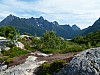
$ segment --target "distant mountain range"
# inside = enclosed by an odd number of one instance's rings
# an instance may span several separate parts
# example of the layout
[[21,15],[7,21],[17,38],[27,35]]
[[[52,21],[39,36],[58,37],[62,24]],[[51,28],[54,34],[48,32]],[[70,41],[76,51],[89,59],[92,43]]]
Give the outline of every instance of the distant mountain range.
[[32,18],[26,18],[28,19],[24,18],[20,18],[15,16],[11,14],[8,16],[0,22],[0,26],[4,26],[9,25],[13,26],[17,29],[18,29],[20,33],[24,33],[24,32],[32,34],[32,35],[37,34],[39,36],[41,36],[44,32],[49,31],[55,31],[57,35],[63,37],[64,38],[68,38],[66,39],[72,38],[78,35],[86,34],[90,32],[96,31],[96,30],[100,29],[100,19],[97,20],[93,25],[93,26],[87,28],[82,30],[76,25],[71,26],[69,25],[58,25],[60,24],[56,21],[52,22],[50,22],[42,17],[42,16],[38,18],[30,17]]

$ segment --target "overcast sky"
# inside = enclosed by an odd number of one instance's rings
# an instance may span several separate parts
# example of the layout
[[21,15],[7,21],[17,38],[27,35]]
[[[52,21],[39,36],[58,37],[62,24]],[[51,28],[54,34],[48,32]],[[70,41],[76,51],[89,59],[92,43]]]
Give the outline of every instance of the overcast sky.
[[4,19],[4,18],[10,14],[12,14],[19,17],[29,18],[30,17],[38,17],[42,16],[46,19],[50,21],[58,21],[59,24],[68,24],[72,25],[74,24],[78,25],[81,29],[85,28],[93,24],[100,16],[100,0],[0,0],[0,20]]

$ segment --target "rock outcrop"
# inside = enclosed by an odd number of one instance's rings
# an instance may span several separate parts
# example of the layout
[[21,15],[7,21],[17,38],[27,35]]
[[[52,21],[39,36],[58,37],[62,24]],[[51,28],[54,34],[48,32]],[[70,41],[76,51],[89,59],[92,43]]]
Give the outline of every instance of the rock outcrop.
[[[6,44],[11,44],[13,42],[10,40],[3,39],[3,40],[0,40],[0,54],[2,50],[9,50],[10,48],[11,47],[7,47]],[[1,39],[1,36],[0,38]],[[2,36],[2,38],[3,38],[3,37]]]
[[28,56],[28,57],[24,63],[19,65],[10,67],[4,71],[2,71],[1,70],[0,75],[35,75],[35,73],[34,73],[36,68],[40,66],[41,64],[45,62],[46,61],[37,61],[36,58],[38,57],[32,56]]
[[64,66],[62,69],[57,75],[100,75],[100,47],[98,48],[92,48],[82,52],[78,54],[71,60],[69,64]]
[[24,44],[21,43],[21,42],[17,42],[15,43],[16,47],[18,47],[22,49],[24,49]]

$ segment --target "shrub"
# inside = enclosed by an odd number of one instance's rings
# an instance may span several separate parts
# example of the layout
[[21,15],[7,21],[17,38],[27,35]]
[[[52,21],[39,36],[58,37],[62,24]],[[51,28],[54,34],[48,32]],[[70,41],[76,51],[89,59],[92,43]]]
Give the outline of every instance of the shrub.
[[16,57],[22,55],[29,53],[28,52],[17,47],[12,47],[14,48],[9,49],[11,50],[5,51],[3,49],[2,53],[3,55],[8,56],[11,58]]
[[52,75],[57,72],[61,70],[61,69],[65,63],[65,61],[63,60],[57,60],[52,63],[45,63],[40,66],[38,72],[37,70],[37,75]]
[[96,47],[100,47],[100,43],[99,41],[96,45]]
[[55,71],[56,72],[60,71],[63,66],[65,63],[65,61],[63,60],[57,60],[52,63],[50,65],[51,68],[50,68],[53,73]]
[[48,53],[46,54],[50,53],[54,53],[61,52],[61,50],[56,49],[52,49],[48,48],[50,49],[41,49],[40,51],[44,53]]

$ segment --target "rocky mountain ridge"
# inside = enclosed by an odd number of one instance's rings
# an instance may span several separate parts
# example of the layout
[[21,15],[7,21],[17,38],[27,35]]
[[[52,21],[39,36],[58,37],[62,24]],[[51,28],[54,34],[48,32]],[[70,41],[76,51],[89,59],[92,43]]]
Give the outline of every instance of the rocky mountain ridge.
[[4,26],[9,25],[13,26],[19,30],[19,32],[23,34],[24,32],[32,34],[32,35],[37,34],[39,36],[41,36],[44,32],[48,31],[52,31],[56,32],[57,35],[62,37],[65,38],[70,39],[76,36],[81,35],[86,35],[91,32],[93,32],[97,30],[100,30],[100,18],[94,22],[95,23],[91,26],[89,26],[89,27],[82,30],[76,25],[75,24],[71,26],[67,24],[61,25],[56,21],[52,22],[49,21],[45,19],[41,16],[38,18],[30,17],[32,18],[22,18],[15,16],[11,14],[8,16],[0,22],[0,26]]
[[32,35],[37,34],[39,36],[41,36],[44,32],[49,31],[55,31],[57,35],[58,35],[65,38],[71,38],[77,35],[77,31],[78,31],[81,29],[75,25],[71,27],[70,25],[60,25],[57,21],[51,22],[50,22],[42,17],[42,16],[38,18],[30,17],[32,18],[20,18],[15,16],[11,14],[10,15],[5,18],[5,19],[0,22],[0,26],[5,25],[10,25],[15,27],[22,33],[26,32],[32,34]]
[[82,32],[83,35],[87,35],[89,33],[94,32],[98,30],[100,30],[100,17],[99,19],[95,21],[93,25],[88,27],[88,28],[83,29]]
[[76,27],[78,26],[74,24],[73,26],[72,24],[72,28],[74,31],[78,30],[76,31],[82,30],[78,27]]

